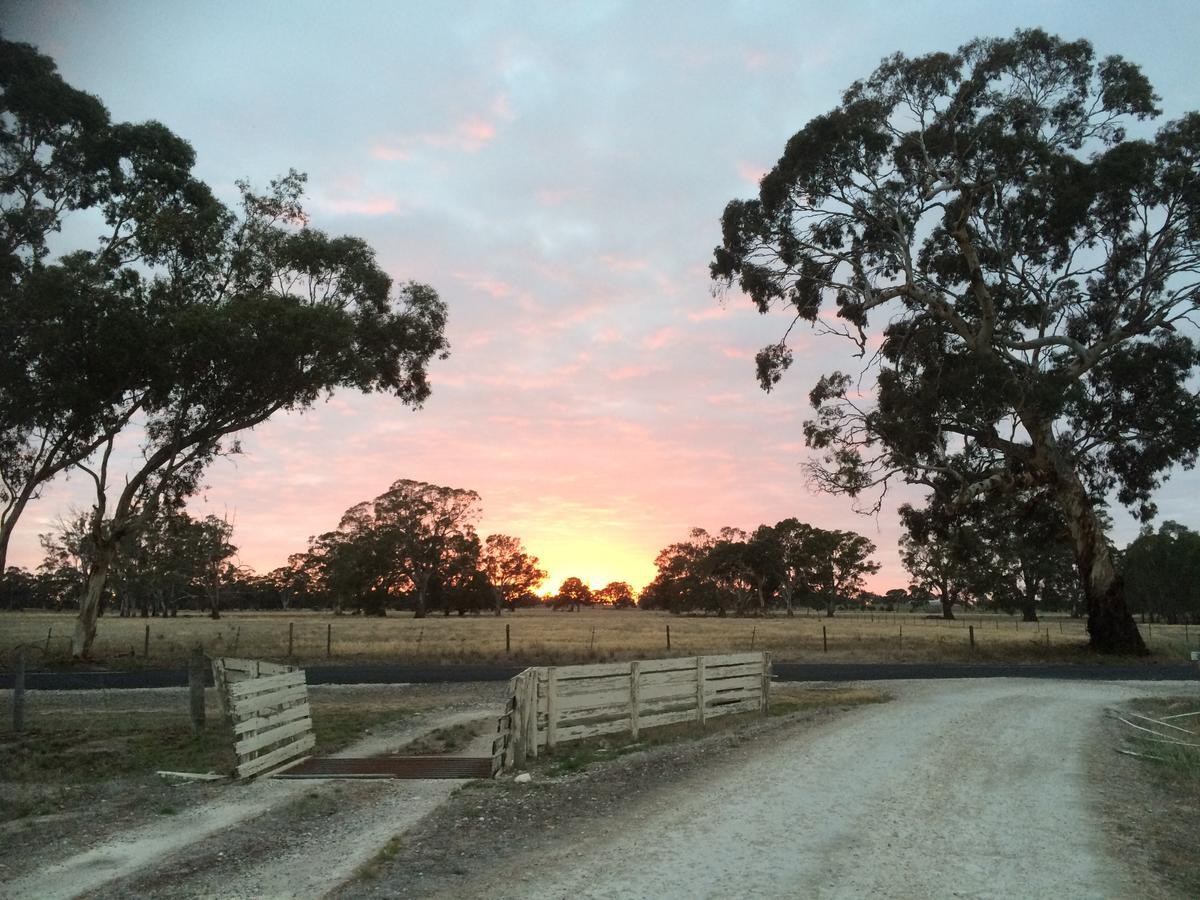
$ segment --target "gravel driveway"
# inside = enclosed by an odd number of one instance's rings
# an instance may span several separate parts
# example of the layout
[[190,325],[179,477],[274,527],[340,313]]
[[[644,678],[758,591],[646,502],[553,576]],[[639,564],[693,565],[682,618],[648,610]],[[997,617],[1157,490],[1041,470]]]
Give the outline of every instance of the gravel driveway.
[[868,897],[1127,897],[1141,894],[1110,854],[1087,774],[1089,754],[1096,753],[1104,707],[1136,697],[1200,692],[1200,685],[1042,682],[1007,680],[896,684],[897,701],[847,714],[821,729],[774,741],[735,766],[711,773],[702,790],[678,791],[665,804],[662,797],[588,843],[552,853],[544,868],[511,869],[493,886],[495,895],[529,898]]

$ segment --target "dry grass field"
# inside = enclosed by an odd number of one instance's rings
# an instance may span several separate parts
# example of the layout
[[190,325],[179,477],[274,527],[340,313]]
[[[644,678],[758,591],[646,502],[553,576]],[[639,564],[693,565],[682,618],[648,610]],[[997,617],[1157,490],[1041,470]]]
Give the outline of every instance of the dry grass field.
[[[951,622],[914,614],[839,612],[832,620],[815,614],[759,618],[680,617],[636,610],[591,609],[576,613],[524,610],[498,618],[492,615],[415,618],[397,613],[382,619],[303,612],[229,613],[216,620],[197,614],[161,619],[102,617],[94,654],[98,661],[124,667],[178,666],[198,642],[209,655],[232,655],[306,663],[375,662],[443,664],[474,662],[557,664],[762,649],[787,662],[1080,661],[1086,656],[1084,621],[1050,617],[1039,623],[1024,623],[1011,616],[968,613]],[[32,668],[66,663],[74,618],[63,613],[0,613],[0,665],[7,665],[17,644],[29,647]],[[1189,649],[1200,649],[1200,626],[1141,626],[1155,657],[1164,661],[1186,661]],[[974,629],[975,648],[970,645],[970,627]]]

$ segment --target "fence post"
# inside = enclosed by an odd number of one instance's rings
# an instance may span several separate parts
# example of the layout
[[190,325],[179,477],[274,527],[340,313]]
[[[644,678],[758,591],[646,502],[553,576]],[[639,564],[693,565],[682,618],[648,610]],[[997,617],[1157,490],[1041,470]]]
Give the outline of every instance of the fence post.
[[522,766],[525,764],[527,753],[526,695],[525,682],[528,676],[528,669],[509,680],[512,704],[509,743],[506,749],[505,762],[508,767]]
[[506,623],[505,627],[505,631],[506,653],[511,654],[511,643],[510,624]]
[[327,658],[331,658],[332,623],[327,623]]
[[671,649],[671,639],[670,626],[668,623],[666,626],[666,642],[667,650],[670,651]]
[[144,635],[143,658],[148,658],[148,653],[150,638],[150,624],[145,625]]
[[968,626],[969,634],[969,641],[971,650],[975,650],[975,639],[974,628],[973,624]]
[[636,660],[630,663],[630,714],[632,739],[636,741],[639,736],[640,694],[640,662]]
[[828,648],[827,641],[827,631],[826,626],[823,625],[822,628],[823,652],[827,652]]
[[763,652],[762,700],[762,712],[765,717],[769,712],[769,697],[771,674],[771,656],[769,652]]
[[48,630],[44,652],[48,654],[50,647],[50,645],[53,628],[51,625]]
[[699,655],[696,658],[697,693],[698,715],[698,722],[703,726],[706,721],[706,717],[705,676],[704,657]]
[[902,623],[899,627],[899,646],[902,650],[903,642],[903,630]]
[[288,647],[287,657],[291,658],[293,654],[294,623],[290,622],[289,624]]
[[557,674],[556,667],[548,667],[547,672],[548,677],[547,688],[547,748],[549,752],[555,749],[557,741],[556,731],[557,707]]
[[750,650],[753,651],[755,646],[756,632],[756,627],[755,625],[752,631],[752,636],[750,644]]
[[18,650],[16,658],[13,682],[12,725],[14,733],[21,734],[24,729],[25,683],[26,649],[23,645]]
[[192,652],[189,667],[189,684],[191,724],[193,734],[197,735],[203,730],[205,722],[205,706],[204,683],[205,657],[201,645],[196,645]]
[[592,626],[591,630],[591,634],[589,648],[589,653],[594,650],[595,636],[595,626]]
[[537,719],[538,715],[538,688],[540,680],[540,676],[537,669],[529,669],[527,673],[524,689],[526,694],[526,703],[527,753],[534,758],[538,757]]

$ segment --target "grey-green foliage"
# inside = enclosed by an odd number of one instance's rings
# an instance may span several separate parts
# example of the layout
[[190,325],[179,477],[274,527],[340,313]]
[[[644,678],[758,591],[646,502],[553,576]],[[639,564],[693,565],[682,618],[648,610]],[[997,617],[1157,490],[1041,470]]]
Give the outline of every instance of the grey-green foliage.
[[[94,637],[96,604],[121,547],[142,513],[163,497],[183,497],[195,489],[213,457],[238,451],[237,435],[283,410],[302,411],[337,388],[387,393],[416,408],[430,395],[427,364],[446,353],[446,308],[432,287],[411,282],[396,289],[365,241],[312,229],[302,206],[304,176],[293,171],[258,192],[242,182],[237,208],[229,208],[192,175],[193,148],[159,123],[114,124],[99,100],[65,85],[49,60],[27,45],[5,43],[0,49],[0,324],[0,370],[6,381],[0,400],[0,555],[25,504],[51,478],[72,466],[89,475],[96,489],[89,585],[74,652],[85,656]],[[95,243],[53,256],[48,239],[69,216],[104,223]],[[125,474],[113,471],[113,446],[136,423],[142,457]]]
[[[805,427],[806,441],[819,453],[810,473],[827,490],[868,498],[895,476],[920,484],[946,477],[963,500],[994,489],[1046,489],[1063,512],[1086,585],[1092,646],[1121,653],[1145,649],[1125,605],[1096,511],[1096,500],[1110,492],[1143,515],[1152,512],[1151,494],[1173,466],[1194,464],[1200,443],[1200,399],[1186,386],[1200,359],[1187,322],[1200,300],[1200,114],[1189,113],[1153,132],[1138,123],[1158,115],[1153,89],[1138,67],[1118,57],[1097,59],[1090,44],[1028,30],[1006,39],[974,40],[956,50],[911,58],[897,53],[844,93],[841,104],[795,133],[754,199],[729,202],[711,270],[719,285],[740,287],[763,312],[783,308],[790,320],[846,336],[876,365],[874,390],[859,391],[860,380],[838,371],[821,378],[809,397],[817,413]],[[758,356],[758,378],[765,389],[775,386],[793,359],[786,336]]]
[[1166,521],[1156,533],[1147,526],[1122,554],[1122,569],[1131,606],[1135,612],[1146,614],[1152,621],[1200,623],[1200,533],[1172,521]]

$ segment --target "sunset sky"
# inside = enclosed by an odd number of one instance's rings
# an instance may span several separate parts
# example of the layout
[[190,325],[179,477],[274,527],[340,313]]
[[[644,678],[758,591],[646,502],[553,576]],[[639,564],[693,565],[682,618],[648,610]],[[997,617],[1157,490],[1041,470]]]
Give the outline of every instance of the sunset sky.
[[[308,173],[312,225],[365,238],[393,278],[433,284],[450,307],[451,359],[432,365],[433,397],[416,413],[387,398],[340,394],[305,415],[278,417],[244,438],[244,455],[215,464],[194,510],[230,515],[241,562],[265,572],[336,524],[343,510],[404,477],[477,490],[484,500],[480,532],[519,535],[550,572],[547,589],[576,574],[596,587],[618,578],[640,589],[653,575],[655,554],[692,527],[755,526],[793,515],[821,527],[855,529],[877,542],[883,569],[869,586],[879,590],[908,583],[898,560],[896,504],[919,495],[896,489],[879,517],[857,516],[846,499],[812,494],[802,474],[807,393],[819,373],[855,365],[848,343],[804,334],[796,343],[797,361],[779,389],[767,396],[755,385],[753,355],[783,333],[785,319],[759,316],[742,296],[712,297],[707,268],[725,202],[752,195],[794,131],[838,102],[840,92],[890,53],[952,49],[972,37],[1037,26],[1141,63],[1155,85],[1167,118],[1200,107],[1195,55],[1200,39],[1200,8],[1193,2],[722,3],[710,2],[463,3],[243,2],[6,2],[0,23],[6,38],[31,42],[55,59],[68,83],[100,96],[117,120],[158,119],[195,145],[198,175],[231,202],[239,177],[261,185],[292,167]],[[9,564],[37,565],[38,535],[71,506],[89,503],[83,481],[56,482],[18,524]],[[1159,493],[1160,516],[1200,527],[1199,476],[1184,472]],[[1136,524],[1118,514],[1118,544],[1136,535]]]

